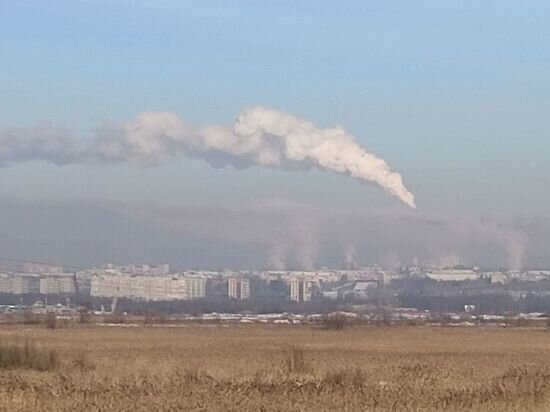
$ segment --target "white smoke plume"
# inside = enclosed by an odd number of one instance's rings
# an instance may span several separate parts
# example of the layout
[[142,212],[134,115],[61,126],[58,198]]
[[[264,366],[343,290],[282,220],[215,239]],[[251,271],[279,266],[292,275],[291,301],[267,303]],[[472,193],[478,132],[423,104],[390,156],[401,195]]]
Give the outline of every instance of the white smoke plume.
[[380,264],[385,268],[394,269],[398,269],[402,264],[400,258],[398,254],[395,250],[388,250],[388,251],[382,254],[379,259],[379,264]]
[[356,139],[339,126],[323,129],[318,128],[311,122],[281,111],[261,107],[257,107],[243,111],[231,126],[211,126],[195,131],[173,113],[145,113],[121,126],[100,129],[92,139],[75,139],[66,131],[47,124],[30,129],[7,130],[0,133],[0,166],[27,161],[46,161],[61,165],[75,163],[110,163],[129,162],[152,167],[183,156],[202,158],[215,167],[233,166],[237,168],[246,168],[255,165],[284,169],[305,169],[316,168],[350,176],[364,182],[373,183],[411,207],[415,207],[414,195],[405,188],[400,174],[391,170],[384,160],[368,152],[357,143]]
[[311,227],[307,225],[300,225],[298,227],[296,239],[296,246],[294,250],[294,255],[298,265],[305,270],[311,271],[315,270],[320,247],[319,234]]
[[439,268],[446,268],[453,267],[461,263],[460,256],[453,251],[443,252],[439,251],[435,252],[433,247],[431,251],[433,256],[427,261],[428,266]]
[[404,265],[445,267],[458,264],[493,269],[505,267],[512,269],[540,269],[550,266],[550,217],[502,217],[497,219],[477,216],[434,215],[405,209],[385,210],[339,208],[335,209],[272,199],[259,202],[245,202],[234,206],[130,204],[126,203],[100,204],[79,201],[75,202],[12,200],[0,199],[0,248],[8,256],[26,256],[45,261],[62,261],[88,265],[111,261],[163,261],[184,267],[209,268],[229,267],[294,270],[325,266],[336,267],[341,265],[346,245],[354,244],[353,261],[359,266],[377,263],[389,268]]
[[[440,267],[453,266],[459,264],[489,268],[507,267],[511,269],[525,268],[529,242],[529,233],[535,228],[528,228],[528,223],[473,217],[440,216],[426,215],[419,212],[363,209],[333,209],[275,201],[251,203],[233,208],[222,208],[162,207],[157,210],[146,207],[121,208],[127,213],[142,221],[153,221],[157,224],[175,230],[196,235],[202,238],[217,239],[241,245],[255,245],[265,250],[267,267],[271,269],[309,269],[323,265],[341,264],[341,252],[335,255],[330,251],[343,250],[346,264],[363,265],[378,263],[390,268],[413,264]],[[329,262],[329,254],[339,261]],[[544,234],[543,243],[548,244]]]
[[279,243],[273,245],[269,248],[267,266],[269,269],[281,271],[286,269],[287,265],[287,260],[288,250],[287,245]]
[[345,247],[344,254],[344,263],[345,269],[352,270],[350,269],[355,269],[356,263],[355,261],[356,249],[355,245],[352,243],[347,243]]

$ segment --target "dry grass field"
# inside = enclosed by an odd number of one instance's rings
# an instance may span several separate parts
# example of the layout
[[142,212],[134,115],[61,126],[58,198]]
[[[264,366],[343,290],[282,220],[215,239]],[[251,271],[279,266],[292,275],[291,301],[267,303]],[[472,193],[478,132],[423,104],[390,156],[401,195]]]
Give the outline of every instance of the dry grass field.
[[271,326],[196,326],[185,327],[78,327],[50,330],[44,328],[4,327],[0,330],[0,409],[8,411],[176,411],[185,410],[208,411],[439,411],[550,411],[550,331],[529,329],[396,327],[359,327],[338,331],[317,330],[311,327]]

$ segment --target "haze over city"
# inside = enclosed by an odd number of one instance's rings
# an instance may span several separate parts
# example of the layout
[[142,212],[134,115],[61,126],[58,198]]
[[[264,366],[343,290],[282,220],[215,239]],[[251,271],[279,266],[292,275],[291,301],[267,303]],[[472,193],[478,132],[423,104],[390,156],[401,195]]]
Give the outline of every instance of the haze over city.
[[199,411],[204,412],[405,411],[550,412],[550,1],[475,0],[0,0],[0,411]]
[[60,1],[56,8],[42,1],[4,1],[0,3],[0,57],[3,65],[0,86],[0,246],[2,256],[67,265],[89,266],[115,262],[166,262],[178,268],[312,269],[320,266],[341,267],[348,261],[392,267],[417,264],[442,267],[460,264],[487,268],[538,269],[550,266],[550,179],[549,99],[550,33],[547,22],[550,5],[539,1],[520,8],[515,2],[351,2],[339,9],[330,2],[158,2]]

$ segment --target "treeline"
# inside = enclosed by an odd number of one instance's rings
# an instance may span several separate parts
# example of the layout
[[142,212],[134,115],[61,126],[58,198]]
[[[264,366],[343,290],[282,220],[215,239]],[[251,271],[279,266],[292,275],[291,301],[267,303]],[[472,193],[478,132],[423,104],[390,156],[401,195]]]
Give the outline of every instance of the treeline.
[[487,314],[520,313],[539,312],[546,313],[550,313],[550,296],[542,296],[532,293],[528,293],[523,297],[519,297],[506,294],[496,294],[492,295],[484,294],[475,294],[464,296],[447,296],[418,294],[409,292],[402,292],[399,296],[400,306],[415,308],[423,310],[429,310],[434,313],[457,312],[463,312],[465,305],[475,305],[475,312]]
[[[317,313],[330,313],[339,310],[341,305],[339,302],[327,300],[319,300],[302,303],[272,299],[265,299],[237,300],[225,298],[205,299],[170,301],[142,301],[118,298],[116,306],[116,312],[121,313],[125,312],[137,315],[144,315],[148,313],[163,313],[168,314],[182,313],[196,315],[215,312],[220,313],[243,313],[247,312],[259,314],[270,313],[285,313],[283,312],[310,314]],[[102,306],[107,312],[111,310],[112,299],[93,298],[92,305],[96,309]]]
[[[47,294],[49,295],[35,293],[19,294],[0,293],[0,305],[9,305],[14,306],[21,305],[30,306],[39,301],[46,302],[50,305],[54,305],[60,303],[64,305],[68,303],[76,303],[76,296],[73,294]],[[78,301],[79,304],[89,304],[90,299],[88,297],[84,298],[80,298]]]

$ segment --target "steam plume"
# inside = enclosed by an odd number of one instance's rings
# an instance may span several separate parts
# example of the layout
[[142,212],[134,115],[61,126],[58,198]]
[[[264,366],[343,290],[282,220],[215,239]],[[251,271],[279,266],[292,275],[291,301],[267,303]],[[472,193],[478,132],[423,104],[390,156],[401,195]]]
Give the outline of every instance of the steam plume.
[[352,243],[347,243],[345,247],[344,254],[344,263],[345,269],[350,270],[355,269],[356,264],[355,262],[356,248],[354,244]]
[[286,270],[286,265],[287,255],[288,251],[286,245],[282,244],[275,244],[269,249],[268,256],[268,260],[267,264],[269,269],[276,270]]
[[100,130],[93,139],[75,139],[66,131],[47,124],[30,129],[10,130],[0,133],[0,165],[34,160],[51,162],[59,165],[75,163],[111,163],[130,162],[146,166],[158,165],[170,160],[184,156],[202,158],[215,167],[233,166],[237,168],[245,168],[255,165],[284,169],[305,169],[316,168],[350,176],[364,182],[374,183],[409,206],[415,208],[414,197],[405,187],[400,174],[392,171],[384,160],[368,152],[359,145],[354,138],[339,126],[323,129],[318,128],[312,123],[287,113],[262,107],[255,107],[241,113],[231,127],[211,126],[195,131],[173,113],[155,112],[145,113],[123,125]]

